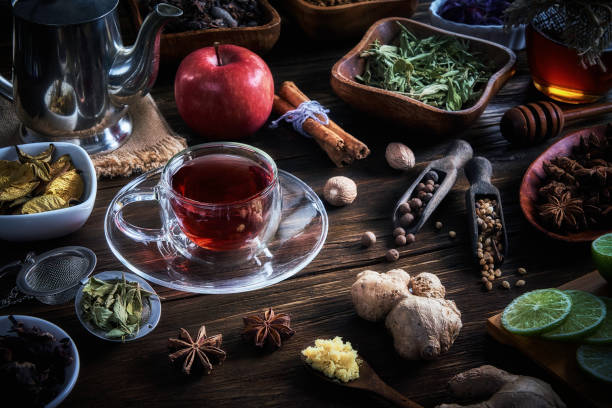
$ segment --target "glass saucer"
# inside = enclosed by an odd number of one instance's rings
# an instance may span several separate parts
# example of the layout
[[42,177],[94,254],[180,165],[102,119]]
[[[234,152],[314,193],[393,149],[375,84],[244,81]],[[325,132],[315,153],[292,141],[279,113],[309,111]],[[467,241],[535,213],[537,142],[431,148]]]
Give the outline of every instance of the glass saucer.
[[[109,204],[104,223],[106,240],[112,252],[130,271],[156,284],[181,291],[210,294],[238,293],[267,287],[293,276],[311,262],[321,250],[328,232],[328,217],[323,203],[308,185],[290,173],[280,170],[278,174],[282,192],[282,214],[277,232],[260,253],[231,267],[221,267],[210,258],[202,257],[196,246],[173,224],[163,241],[135,241],[119,229],[110,213],[117,204],[118,197],[130,191],[152,189],[158,182],[162,169],[156,169],[140,176],[125,186]],[[160,210],[156,201],[135,201],[126,205],[123,211],[127,217],[132,217],[137,224],[151,228],[161,228]],[[226,253],[218,256],[240,257],[240,253]],[[194,248],[185,253],[183,247]]]

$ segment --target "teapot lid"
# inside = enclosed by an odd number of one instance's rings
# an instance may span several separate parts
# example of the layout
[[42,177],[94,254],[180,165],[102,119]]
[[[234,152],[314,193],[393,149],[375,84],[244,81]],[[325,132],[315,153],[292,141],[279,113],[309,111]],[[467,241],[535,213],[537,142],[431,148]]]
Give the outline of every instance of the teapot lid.
[[13,14],[18,17],[26,21],[44,25],[58,26],[78,24],[89,22],[105,16],[114,10],[117,6],[119,0],[13,0]]

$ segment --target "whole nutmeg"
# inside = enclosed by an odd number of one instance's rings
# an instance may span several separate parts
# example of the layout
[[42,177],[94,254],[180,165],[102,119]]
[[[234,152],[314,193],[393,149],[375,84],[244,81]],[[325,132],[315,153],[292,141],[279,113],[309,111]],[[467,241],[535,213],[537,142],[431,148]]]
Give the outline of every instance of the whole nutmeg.
[[410,148],[405,145],[401,143],[389,143],[386,148],[385,157],[390,167],[399,170],[407,170],[415,166],[415,158],[414,154]]
[[364,247],[369,247],[373,245],[376,241],[376,237],[374,233],[370,231],[366,231],[366,232],[362,234],[361,241],[361,245]]
[[354,181],[347,177],[340,176],[329,178],[324,187],[324,199],[330,204],[336,206],[342,206],[350,204],[354,201],[357,195],[357,187]]

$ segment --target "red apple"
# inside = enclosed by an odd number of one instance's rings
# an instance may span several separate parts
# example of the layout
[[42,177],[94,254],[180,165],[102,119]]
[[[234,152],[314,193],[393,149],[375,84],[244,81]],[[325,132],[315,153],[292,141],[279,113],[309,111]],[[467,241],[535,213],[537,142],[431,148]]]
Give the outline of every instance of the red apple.
[[180,64],[175,79],[175,99],[179,113],[188,126],[200,135],[210,139],[236,139],[245,137],[254,133],[265,123],[271,112],[274,96],[274,86],[272,74],[264,61],[256,54],[244,48],[233,45],[217,45],[197,50],[188,55]]

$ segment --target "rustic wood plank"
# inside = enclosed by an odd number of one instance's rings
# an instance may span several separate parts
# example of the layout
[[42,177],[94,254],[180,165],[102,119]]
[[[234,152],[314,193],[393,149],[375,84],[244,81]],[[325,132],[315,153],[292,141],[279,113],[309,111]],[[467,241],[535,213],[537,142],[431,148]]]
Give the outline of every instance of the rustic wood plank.
[[[283,126],[276,130],[264,129],[245,141],[269,152],[281,168],[294,173],[320,193],[327,178],[339,174],[351,177],[358,183],[359,195],[354,205],[344,208],[329,208],[330,228],[327,244],[316,259],[296,277],[266,289],[234,295],[202,296],[155,287],[164,298],[161,322],[156,330],[141,341],[119,345],[105,343],[92,337],[77,322],[73,305],[47,306],[32,302],[12,307],[2,312],[33,314],[59,324],[73,336],[81,353],[82,367],[78,383],[65,406],[180,406],[214,404],[221,407],[244,406],[306,406],[337,407],[356,405],[389,406],[386,402],[348,390],[340,390],[319,382],[304,371],[298,357],[299,350],[317,337],[340,335],[351,341],[386,382],[427,407],[449,400],[444,385],[457,372],[490,362],[510,371],[537,376],[551,382],[569,404],[578,398],[514,349],[502,346],[486,335],[485,319],[499,312],[520,290],[483,292],[479,284],[478,269],[471,263],[464,197],[469,182],[462,176],[432,218],[445,224],[441,233],[426,224],[413,246],[401,248],[401,259],[392,265],[383,260],[384,252],[392,246],[390,210],[422,166],[442,155],[447,142],[427,144],[427,136],[357,113],[334,95],[329,84],[330,68],[353,44],[323,44],[309,41],[285,18],[280,42],[264,59],[269,63],[277,84],[292,79],[305,93],[329,107],[334,120],[355,136],[365,141],[373,151],[370,158],[345,169],[337,169],[314,143]],[[473,127],[454,136],[468,139],[477,154],[490,158],[494,168],[493,183],[501,190],[510,242],[510,252],[503,269],[511,283],[519,277],[513,273],[520,265],[529,269],[526,289],[556,286],[593,270],[587,245],[571,246],[546,239],[533,230],[522,216],[518,203],[518,190],[524,169],[551,142],[520,150],[509,145],[499,134],[498,121],[505,110],[518,104],[543,98],[531,85],[524,53],[520,53],[516,75],[502,88]],[[399,360],[383,327],[360,320],[353,311],[349,289],[357,273],[367,268],[382,271],[401,266],[413,275],[426,270],[438,274],[447,288],[448,297],[456,301],[463,314],[464,328],[448,355],[434,362],[411,362]],[[200,323],[206,323],[210,334],[222,332],[229,359],[208,377],[186,381],[168,367],[164,342],[182,326],[194,332]],[[99,271],[125,268],[114,258],[104,240],[103,221],[108,203],[128,179],[100,180],[94,212],[83,229],[61,239],[23,244],[2,242],[0,264],[23,257],[30,250],[41,252],[62,245],[82,244],[97,252]],[[292,314],[297,334],[274,354],[259,354],[240,339],[241,317],[270,306]],[[174,66],[164,66],[152,94],[170,125],[192,145],[205,141],[191,132],[178,115],[173,96]],[[403,141],[414,149],[419,166],[405,174],[391,169],[384,163],[384,147],[390,141]],[[374,248],[363,250],[358,243],[362,231],[373,230],[379,238]],[[9,56],[8,29],[0,23],[0,53]],[[123,14],[122,22],[126,44],[134,40],[133,28]],[[10,71],[10,58],[0,58],[0,73]],[[416,18],[426,20],[427,3],[421,3]],[[13,284],[6,278],[0,282],[2,293]],[[458,232],[455,241],[447,237],[449,228]],[[588,123],[602,123],[611,119],[610,115]]]

